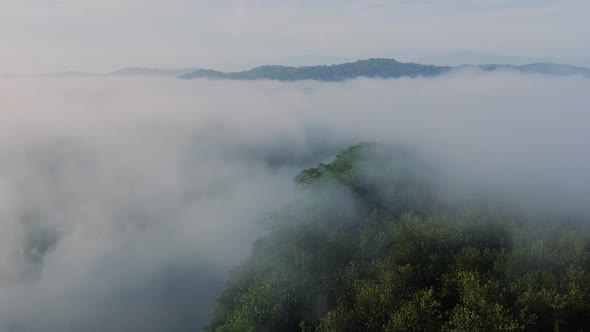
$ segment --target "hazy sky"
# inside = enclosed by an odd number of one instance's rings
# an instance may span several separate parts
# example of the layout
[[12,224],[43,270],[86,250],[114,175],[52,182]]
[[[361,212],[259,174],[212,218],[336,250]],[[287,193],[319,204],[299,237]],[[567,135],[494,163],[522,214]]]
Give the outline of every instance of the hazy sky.
[[0,0],[0,72],[26,73],[70,70],[107,71],[127,66],[183,67],[192,66],[222,69],[240,69],[259,64],[276,62],[283,56],[307,54],[325,54],[356,58],[376,56],[408,59],[465,50],[554,59],[590,57],[590,43],[586,42],[590,29],[590,0],[326,0],[322,1],[300,0],[71,0]]

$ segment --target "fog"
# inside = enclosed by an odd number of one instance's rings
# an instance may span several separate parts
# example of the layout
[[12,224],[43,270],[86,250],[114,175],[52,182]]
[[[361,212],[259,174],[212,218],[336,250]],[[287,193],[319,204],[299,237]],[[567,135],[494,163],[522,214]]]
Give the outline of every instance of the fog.
[[542,213],[567,213],[586,218],[590,204],[590,157],[587,146],[590,141],[590,80],[578,77],[560,78],[510,73],[459,72],[432,79],[354,80],[341,83],[298,82],[292,83],[162,79],[0,80],[0,331],[196,331],[206,322],[231,268],[246,259],[251,244],[262,232],[260,217],[287,202],[293,195],[292,179],[301,169],[329,160],[340,150],[362,140],[411,145],[427,157],[444,174],[440,194],[454,202],[480,194]]

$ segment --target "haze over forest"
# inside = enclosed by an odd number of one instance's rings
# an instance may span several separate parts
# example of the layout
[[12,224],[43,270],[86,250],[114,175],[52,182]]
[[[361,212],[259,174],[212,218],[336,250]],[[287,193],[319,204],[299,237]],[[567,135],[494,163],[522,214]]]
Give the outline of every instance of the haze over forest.
[[447,198],[458,198],[471,191],[497,193],[508,203],[520,202],[534,212],[587,214],[590,159],[586,155],[588,91],[590,81],[579,77],[563,78],[484,72],[449,75],[433,79],[357,80],[341,83],[292,83],[157,79],[99,80],[2,80],[2,178],[3,182],[2,289],[0,324],[3,330],[73,331],[78,330],[192,330],[205,324],[227,277],[226,272],[248,256],[250,243],[263,232],[256,220],[293,198],[292,178],[302,169],[331,160],[336,153],[357,142],[370,141],[415,146],[442,168],[455,185],[444,192]]
[[0,4],[0,216],[0,332],[73,332],[412,331],[585,331],[590,329],[590,143],[590,44],[583,42],[590,31],[586,1],[394,1],[199,1],[127,0],[49,1],[26,0]]

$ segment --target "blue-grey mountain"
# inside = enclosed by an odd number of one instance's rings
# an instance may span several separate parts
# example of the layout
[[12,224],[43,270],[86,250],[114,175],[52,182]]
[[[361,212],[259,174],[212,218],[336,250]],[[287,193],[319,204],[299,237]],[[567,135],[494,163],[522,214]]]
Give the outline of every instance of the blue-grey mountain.
[[577,75],[590,77],[590,69],[568,65],[548,63],[536,63],[521,65],[490,64],[473,66],[467,65],[452,67],[399,62],[393,59],[374,58],[341,64],[295,67],[272,65],[260,66],[247,71],[227,72],[205,69],[200,69],[179,77],[185,79],[206,78],[211,79],[258,80],[262,79],[284,81],[310,80],[325,81],[342,81],[359,77],[378,78],[423,77],[433,77],[453,71],[472,68],[485,71],[506,71],[557,76],[564,76]]

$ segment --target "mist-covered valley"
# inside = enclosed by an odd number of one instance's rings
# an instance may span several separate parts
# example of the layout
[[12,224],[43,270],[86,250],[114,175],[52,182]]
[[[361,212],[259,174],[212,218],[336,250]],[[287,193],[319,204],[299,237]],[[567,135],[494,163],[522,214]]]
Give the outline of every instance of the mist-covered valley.
[[[266,233],[264,221],[268,214],[294,201],[299,192],[293,180],[304,169],[331,162],[337,154],[362,141],[405,147],[426,160],[437,180],[433,195],[442,205],[455,207],[474,201],[524,214],[533,222],[539,216],[571,221],[585,228],[590,217],[590,157],[588,153],[590,113],[590,80],[582,77],[558,77],[464,70],[434,78],[358,79],[335,83],[304,81],[299,82],[186,80],[163,78],[0,80],[0,331],[198,331],[211,319],[219,295],[226,286],[230,270],[248,260],[253,242]],[[343,211],[356,210],[347,190],[337,186],[328,195],[342,197],[332,208]],[[372,185],[378,188],[383,174],[374,172]]]

